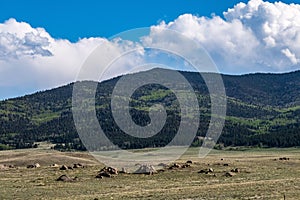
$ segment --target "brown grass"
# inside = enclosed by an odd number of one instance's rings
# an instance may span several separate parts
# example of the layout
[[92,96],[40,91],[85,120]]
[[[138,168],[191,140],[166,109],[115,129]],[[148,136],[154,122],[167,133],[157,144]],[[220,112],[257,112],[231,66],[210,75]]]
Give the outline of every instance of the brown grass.
[[[113,178],[95,179],[96,173],[104,166],[95,160],[87,153],[64,153],[51,150],[42,150],[4,151],[0,152],[0,164],[13,164],[19,167],[12,169],[0,169],[0,199],[117,199],[283,199],[284,193],[287,200],[292,199],[299,199],[300,195],[300,149],[280,149],[260,150],[238,151],[213,151],[206,158],[200,159],[195,156],[196,149],[192,149],[178,161],[182,163],[189,159],[195,162],[190,168],[170,170],[150,176],[145,175],[127,174],[121,174]],[[83,168],[65,171],[49,167],[53,163],[70,165],[79,162],[88,166]],[[74,182],[58,182],[54,180],[63,174],[66,174],[71,177],[77,176],[79,179]],[[232,177],[225,177],[224,174],[233,168],[239,168],[241,172]],[[201,174],[197,173],[200,169],[214,168],[215,176],[208,174]],[[43,167],[35,169],[27,169],[25,165],[34,163],[39,162]],[[277,159],[280,157],[287,157],[291,159],[287,161],[281,161]],[[230,166],[222,166],[227,162]]]

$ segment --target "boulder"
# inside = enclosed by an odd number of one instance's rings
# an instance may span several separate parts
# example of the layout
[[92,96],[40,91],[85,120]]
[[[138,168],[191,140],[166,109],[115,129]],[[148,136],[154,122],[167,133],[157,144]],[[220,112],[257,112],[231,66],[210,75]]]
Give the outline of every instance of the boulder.
[[2,164],[0,164],[0,169],[7,169],[7,166]]
[[74,164],[73,167],[74,168],[83,168],[84,166],[80,163],[76,163],[78,164]]
[[168,168],[171,169],[181,168],[182,166],[176,163],[175,163]]
[[96,178],[101,179],[103,179],[103,175],[102,177],[99,173],[97,176],[96,174]]
[[34,167],[37,168],[41,167],[39,163],[36,163],[35,162]]
[[227,177],[232,177],[236,175],[234,172],[226,172],[225,175]]
[[235,168],[231,170],[231,172],[238,173],[240,173],[240,169],[239,168]]
[[27,168],[39,168],[40,166],[40,164],[38,163],[33,164],[27,165]]
[[116,175],[118,174],[118,170],[116,168],[110,167],[105,167],[101,169],[98,173],[98,175],[96,175],[96,178],[100,178],[107,177],[109,178],[113,176],[111,175]]
[[55,180],[57,181],[68,182],[72,182],[78,179],[76,178],[78,177],[71,178],[66,175],[61,175],[60,177]]
[[102,179],[104,177],[110,178],[113,176],[111,174],[105,171],[100,172],[97,176],[96,174],[96,178],[101,178]]
[[60,168],[60,170],[67,170],[68,168],[68,166],[64,165],[63,164]]
[[207,170],[203,169],[202,168],[199,172],[198,170],[198,173],[207,173]]
[[190,166],[190,164],[186,163],[187,164],[184,164],[180,167],[185,168],[191,167]]
[[110,174],[114,174],[117,175],[118,174],[118,170],[117,169],[112,167],[108,167],[108,171]]
[[207,169],[203,169],[197,172],[199,173],[203,173],[207,174],[212,173],[215,171],[211,168]]
[[159,163],[158,166],[161,167],[165,167],[163,168],[168,167],[168,165],[164,163]]
[[141,174],[154,175],[152,174],[157,173],[156,168],[155,170],[154,166],[150,165],[141,165],[139,169],[134,172],[136,174]]
[[34,165],[32,164],[28,165],[27,164],[27,168],[34,168]]
[[119,171],[120,175],[122,173],[123,174],[127,174],[128,172],[127,171],[124,167]]
[[279,158],[279,160],[289,160],[289,158],[287,157],[283,157]]
[[60,166],[57,164],[53,164],[49,166],[53,168],[58,168]]

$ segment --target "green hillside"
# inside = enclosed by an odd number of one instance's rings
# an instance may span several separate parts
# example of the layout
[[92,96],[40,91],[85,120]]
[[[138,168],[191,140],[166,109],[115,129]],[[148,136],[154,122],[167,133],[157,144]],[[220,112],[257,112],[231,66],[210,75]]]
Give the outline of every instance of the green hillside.
[[[300,146],[300,71],[282,74],[253,74],[237,76],[222,75],[227,95],[227,115],[224,129],[219,140],[220,146],[254,146],[281,147]],[[0,149],[33,147],[34,142],[47,141],[57,144],[57,148],[77,149],[84,150],[74,125],[71,109],[72,92],[73,84],[69,84],[61,87],[17,98],[0,101]],[[130,104],[130,113],[133,121],[141,126],[145,126],[150,123],[148,112],[150,106],[158,102],[164,105],[167,111],[167,121],[160,133],[148,139],[137,138],[127,135],[118,127],[113,119],[110,109],[110,98],[113,89],[120,77],[118,77],[98,84],[96,95],[96,111],[99,122],[106,135],[116,144],[123,148],[140,148],[166,145],[173,138],[177,131],[180,123],[180,108],[175,95],[167,88],[154,84],[141,87],[133,94]],[[206,85],[199,74],[191,72],[180,72],[191,84],[194,89],[198,99],[201,112],[201,120],[197,135],[205,136],[210,117],[210,99]],[[200,145],[199,137],[195,137],[193,145]],[[154,69],[159,73],[161,69]]]

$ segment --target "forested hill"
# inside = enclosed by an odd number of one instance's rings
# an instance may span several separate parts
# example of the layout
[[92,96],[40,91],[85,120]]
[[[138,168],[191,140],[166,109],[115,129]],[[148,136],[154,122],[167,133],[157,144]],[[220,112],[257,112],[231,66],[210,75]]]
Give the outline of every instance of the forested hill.
[[[254,146],[281,147],[300,146],[300,71],[282,74],[253,74],[237,76],[227,75],[222,75],[227,95],[227,115],[224,129],[219,140],[219,146]],[[74,125],[71,109],[72,89],[74,84],[70,84],[61,87],[17,98],[0,101],[0,149],[33,147],[34,142],[49,141],[56,144],[56,148],[79,149],[84,149],[81,143]],[[120,77],[118,77],[98,84],[96,95],[96,109],[99,122],[108,137],[116,144],[123,148],[140,148],[166,145],[175,135],[180,121],[180,111],[175,95],[164,87],[157,85],[149,85],[139,88],[132,96],[130,112],[134,121],[138,124],[144,126],[150,123],[147,109],[155,102],[159,102],[165,105],[168,114],[166,123],[160,133],[148,139],[136,138],[126,135],[114,122],[110,109],[110,99],[113,88]],[[194,89],[198,99],[201,112],[201,120],[197,136],[204,136],[208,127],[210,116],[210,100],[207,88],[203,80],[199,74],[191,72],[180,72],[185,76]],[[201,145],[201,137],[195,137],[193,145]],[[158,73],[164,69],[154,69]]]
[[300,104],[300,70],[295,72],[288,73],[282,74],[264,74],[260,73],[237,76],[224,75],[223,78],[226,89],[227,96],[238,99],[242,101],[250,104],[271,106],[278,107],[288,107],[295,106]]

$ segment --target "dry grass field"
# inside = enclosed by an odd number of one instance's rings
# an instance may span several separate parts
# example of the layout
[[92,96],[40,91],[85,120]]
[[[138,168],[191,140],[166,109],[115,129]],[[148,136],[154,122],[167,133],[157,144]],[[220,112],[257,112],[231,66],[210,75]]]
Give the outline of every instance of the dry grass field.
[[[187,168],[167,170],[153,175],[131,174],[120,174],[110,178],[96,179],[97,172],[105,166],[95,160],[88,153],[76,152],[70,152],[66,153],[43,149],[7,151],[0,151],[0,188],[0,199],[112,199],[285,199],[300,199],[300,149],[294,148],[290,149],[250,149],[243,151],[218,151],[214,150],[205,158],[200,159],[195,156],[196,149],[191,149],[176,163],[184,163],[188,160],[192,160],[193,164]],[[58,168],[50,167],[53,163],[70,165],[81,162],[86,167],[63,171]],[[75,182],[60,182],[55,179],[64,174],[73,177],[79,177]],[[237,167],[241,172],[234,173],[232,177],[224,175]],[[37,163],[41,164],[39,168],[27,169],[26,165]],[[213,172],[206,174],[198,171],[213,168]],[[14,164],[15,168],[3,167]],[[285,156],[288,160],[279,160]]]

